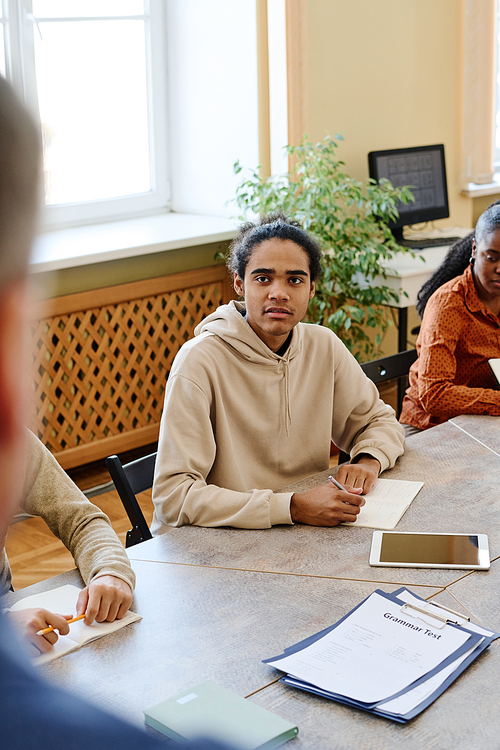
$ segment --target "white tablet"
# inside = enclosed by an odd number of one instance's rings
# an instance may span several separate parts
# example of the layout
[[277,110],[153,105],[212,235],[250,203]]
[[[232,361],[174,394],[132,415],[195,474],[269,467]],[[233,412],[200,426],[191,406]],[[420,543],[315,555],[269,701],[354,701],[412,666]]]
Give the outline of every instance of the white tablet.
[[496,358],[494,359],[489,359],[488,362],[492,371],[498,382],[500,385],[500,358]]
[[423,533],[380,531],[374,531],[373,534],[369,562],[371,566],[463,569],[489,569],[490,565],[488,542],[488,536],[483,534]]

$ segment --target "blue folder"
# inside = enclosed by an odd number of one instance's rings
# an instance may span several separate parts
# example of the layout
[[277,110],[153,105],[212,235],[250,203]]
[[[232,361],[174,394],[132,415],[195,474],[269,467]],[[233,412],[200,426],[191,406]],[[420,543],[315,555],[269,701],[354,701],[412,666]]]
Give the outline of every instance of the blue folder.
[[[376,703],[363,703],[340,694],[329,692],[286,673],[280,681],[286,684],[349,706],[401,723],[406,723],[424,710],[440,696],[452,683],[500,634],[490,630],[488,635],[483,636],[469,630],[464,626],[450,621],[449,626],[468,631],[471,637],[458,649],[435,668],[394,695]],[[461,662],[455,670],[425,699],[406,714],[397,714],[383,709],[383,704],[409,691],[418,685],[423,683],[471,649],[474,645],[475,647],[469,656]],[[264,663],[279,661],[289,655],[300,651],[322,638],[337,627],[364,603],[366,598],[336,623],[285,649],[283,654],[277,657],[263,660]],[[406,603],[398,597],[405,591],[409,591],[416,598],[425,603],[423,599],[407,589],[403,587],[389,594],[380,590],[374,592],[391,601],[402,605]]]

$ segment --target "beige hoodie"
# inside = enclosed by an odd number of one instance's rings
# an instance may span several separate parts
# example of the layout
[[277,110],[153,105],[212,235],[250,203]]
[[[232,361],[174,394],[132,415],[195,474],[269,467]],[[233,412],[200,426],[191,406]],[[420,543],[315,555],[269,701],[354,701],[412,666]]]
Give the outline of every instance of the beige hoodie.
[[167,384],[153,491],[155,513],[151,529],[154,535],[164,533],[169,525],[231,526],[243,528],[267,528],[276,524],[291,524],[290,507],[291,493],[275,492],[280,488],[329,467],[330,440],[353,456],[366,452],[379,460],[382,470],[392,467],[403,451],[404,435],[392,409],[381,401],[376,388],[338,337],[325,327],[300,323],[294,328],[290,344],[283,358],[272,352],[249,326],[240,311],[244,311],[244,304],[233,302],[212,312],[195,330],[195,338],[185,344],[176,357]]

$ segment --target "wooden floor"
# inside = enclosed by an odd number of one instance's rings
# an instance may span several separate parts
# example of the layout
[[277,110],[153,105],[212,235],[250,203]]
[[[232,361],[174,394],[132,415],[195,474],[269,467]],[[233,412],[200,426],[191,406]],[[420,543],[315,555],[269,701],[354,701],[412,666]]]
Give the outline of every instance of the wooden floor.
[[[6,551],[12,571],[12,582],[14,590],[22,588],[75,568],[72,556],[60,541],[56,538],[41,518],[33,517],[13,523],[9,528],[6,544]],[[112,489],[89,499],[107,514],[116,533],[124,545],[126,533],[131,527],[116,490]],[[68,471],[74,482],[83,490],[109,482],[110,477],[103,461]],[[151,489],[137,496],[148,525],[151,521],[153,512],[151,497]],[[146,448],[125,454],[121,456],[123,463],[156,450],[156,446],[146,446]]]
[[[72,556],[60,541],[55,537],[42,519],[35,517],[23,520],[11,525],[7,537],[6,550],[12,570],[13,588],[16,590],[75,568]],[[124,545],[126,533],[131,527],[116,490],[113,490],[90,499],[93,503],[102,509],[108,516],[116,533]],[[137,497],[149,525],[153,512],[150,489]]]
[[[55,537],[42,519],[37,517],[18,521],[10,526],[7,538],[6,549],[12,571],[12,580],[14,591],[40,581],[75,568],[72,556],[60,541]],[[90,498],[92,502],[104,511],[110,519],[113,528],[124,545],[126,533],[130,529],[130,524],[117,493],[114,489]],[[110,478],[105,465],[101,462],[68,472],[82,490],[109,482]],[[149,525],[153,514],[153,507],[151,499],[151,489],[138,495],[139,503]],[[137,455],[128,454],[121,460],[133,460]],[[330,461],[331,466],[338,464],[336,455]],[[152,450],[142,450],[143,455]]]

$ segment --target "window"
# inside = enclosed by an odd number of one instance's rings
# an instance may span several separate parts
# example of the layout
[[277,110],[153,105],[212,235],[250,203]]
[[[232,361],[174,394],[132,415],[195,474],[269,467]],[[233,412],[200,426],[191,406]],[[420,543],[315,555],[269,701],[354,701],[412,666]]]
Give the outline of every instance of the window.
[[0,5],[0,74],[6,77],[6,70],[5,47],[5,18],[2,9]]
[[[19,0],[0,0],[0,68],[41,121],[45,151],[46,187],[46,228],[75,227],[130,218],[143,225],[151,214],[179,213],[224,217],[234,216],[235,208],[231,201],[240,178],[234,174],[233,164],[238,159],[244,167],[255,168],[259,163],[256,0]],[[271,106],[271,119],[279,115],[280,127],[274,138],[278,151],[286,141],[286,67],[284,63],[284,0],[268,0],[268,6],[282,8],[272,25],[281,25],[280,38],[273,37],[273,62],[278,57],[278,80],[273,89],[280,89],[279,106]],[[114,228],[103,225],[102,234],[108,236]],[[124,239],[116,226],[120,246]],[[164,224],[175,223],[173,215]]]
[[165,208],[168,204],[168,185],[166,163],[166,83],[164,2],[157,0],[3,0],[0,30],[0,69],[23,94],[27,105],[40,119],[43,141],[45,181],[46,225],[81,223]]
[[500,22],[500,2],[496,1],[496,16],[495,39],[496,46],[495,51],[495,117],[494,128],[493,151],[493,164],[495,172],[500,172]]
[[462,137],[462,182],[464,186],[463,193],[467,195],[478,195],[478,187],[484,186],[482,194],[490,194],[498,191],[498,185],[492,185],[495,133],[494,91],[496,78],[495,45],[496,10],[497,0],[464,0],[463,7],[464,34],[463,39],[463,58]]

